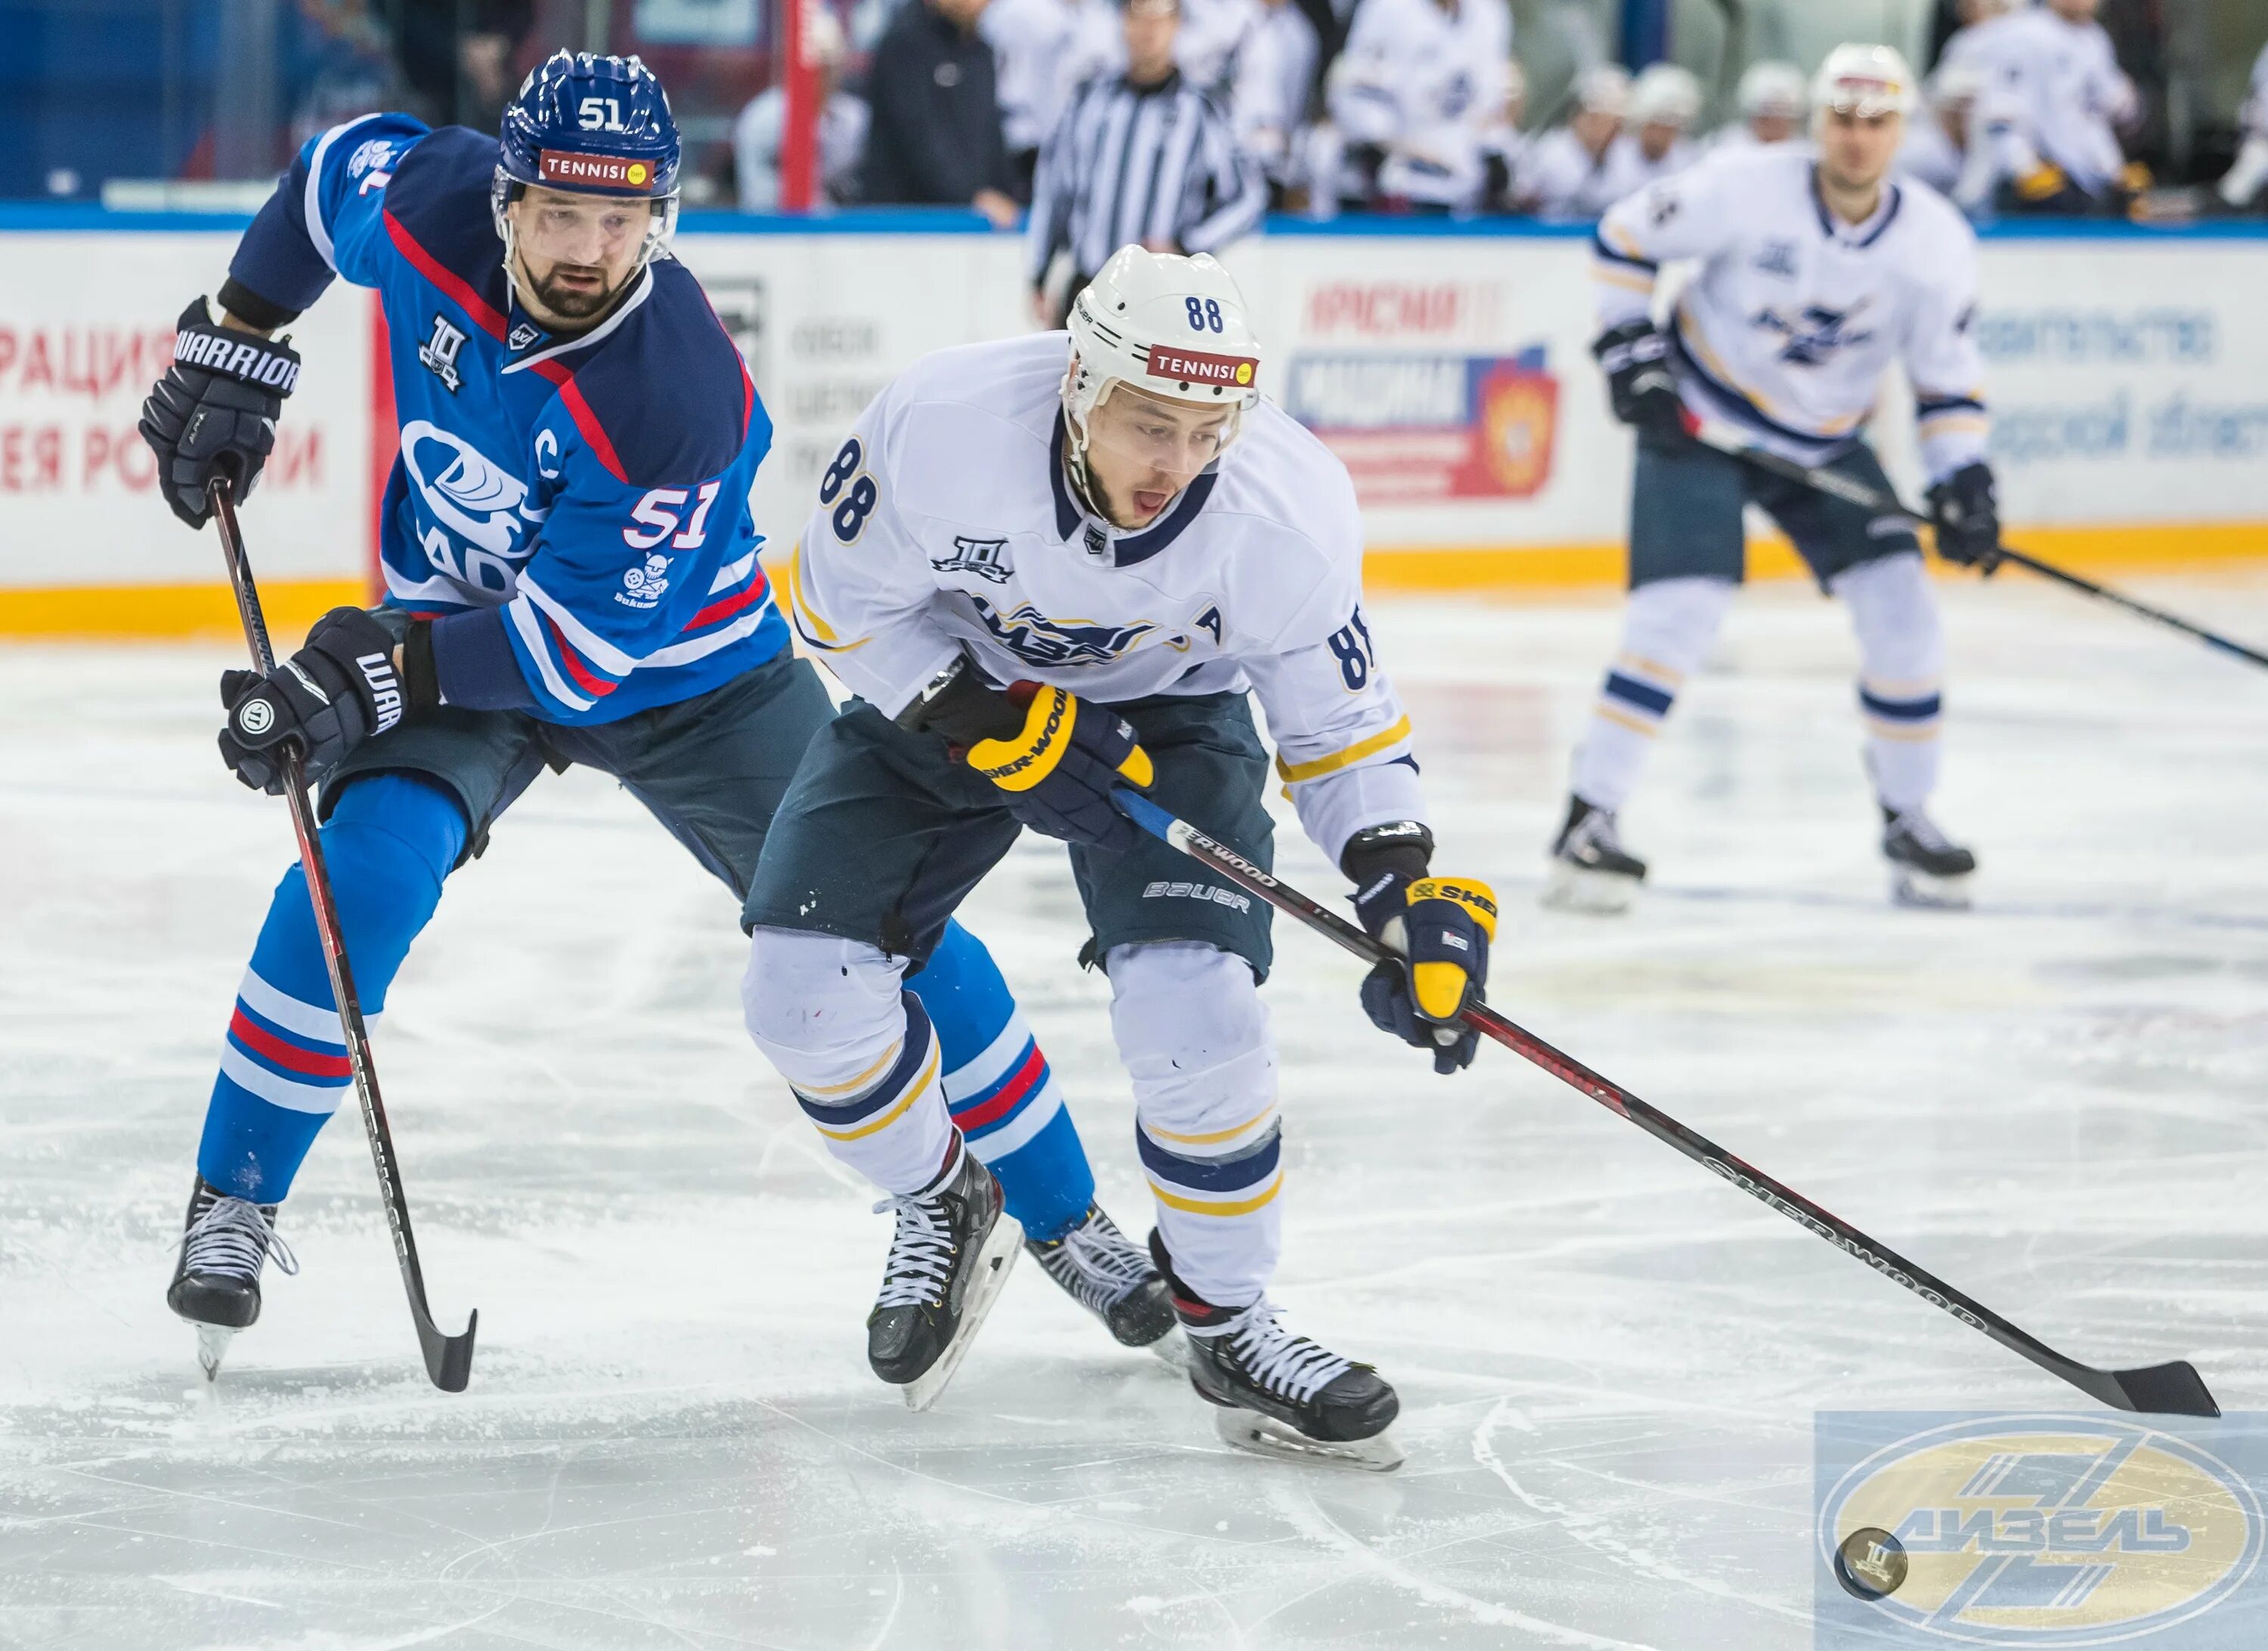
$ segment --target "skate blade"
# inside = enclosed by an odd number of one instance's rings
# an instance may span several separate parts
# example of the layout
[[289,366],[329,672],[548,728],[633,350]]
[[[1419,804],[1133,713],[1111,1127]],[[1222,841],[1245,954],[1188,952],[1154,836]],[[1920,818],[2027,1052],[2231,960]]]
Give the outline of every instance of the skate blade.
[[1402,1466],[1406,1457],[1388,1431],[1359,1441],[1328,1441],[1314,1440],[1263,1414],[1239,1408],[1218,1408],[1214,1412],[1215,1430],[1228,1445],[1252,1454],[1304,1464],[1377,1472],[1391,1471]]
[[1022,1231],[1016,1220],[1004,1212],[998,1217],[979,1252],[954,1337],[930,1369],[902,1389],[908,1409],[917,1412],[928,1410],[943,1392],[1001,1290],[1022,1248]]
[[209,1383],[216,1381],[231,1342],[237,1332],[233,1328],[196,1323],[197,1359]]
[[1637,900],[1638,880],[1616,874],[1594,871],[1555,860],[1539,903],[1547,909],[1593,915],[1616,915],[1628,911]]
[[1891,870],[1890,896],[1893,905],[1912,910],[1966,910],[1972,909],[1970,874],[1942,878],[1913,868],[1896,866]]

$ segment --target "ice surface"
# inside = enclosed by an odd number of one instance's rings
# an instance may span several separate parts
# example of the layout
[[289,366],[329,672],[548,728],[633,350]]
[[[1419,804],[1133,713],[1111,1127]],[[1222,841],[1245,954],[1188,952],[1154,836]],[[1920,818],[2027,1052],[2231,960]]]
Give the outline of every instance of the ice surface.
[[[1381,1367],[1403,1391],[1405,1469],[1377,1478],[1233,1456],[1164,1365],[1123,1350],[1024,1267],[938,1409],[913,1416],[864,1369],[862,1326],[887,1235],[744,1041],[731,903],[629,800],[588,774],[542,781],[452,889],[378,1026],[375,1042],[439,1317],[483,1314],[471,1391],[446,1397],[423,1379],[352,1108],[320,1141],[284,1219],[302,1261],[209,1396],[162,1295],[223,1018],[290,837],[282,807],[239,791],[213,756],[213,679],[229,649],[0,649],[0,1645],[48,1648],[335,1647],[1657,1647],[1676,1651],[1810,1646],[1809,1421],[1815,1408],[2071,1407],[2076,1396],[1499,1050],[1452,1083],[1359,1021],[1353,964],[1288,928],[1269,993],[1284,1048],[1291,1188],[1281,1297],[1298,1325]],[[1659,877],[1640,912],[1618,922],[1534,910],[1567,759],[1616,630],[1614,604],[1387,603],[1373,625],[1416,714],[1448,868],[1496,879],[1509,913],[1491,996],[1520,1020],[2077,1356],[2103,1365],[2192,1357],[2228,1410],[2268,1406],[2268,677],[2017,576],[1947,587],[1954,675],[1943,822],[1983,854],[1980,910],[1964,917],[1889,910],[1857,755],[1846,623],[1799,587],[1751,591],[1677,715],[1625,829]],[[1060,851],[1027,844],[974,904],[1071,1095],[1110,1208],[1138,1229],[1146,1216],[1100,980],[1076,970],[1077,905]],[[2268,585],[2229,579],[2144,587],[2237,632],[2268,638]],[[1285,872],[1322,892],[1337,880],[1291,834]]]

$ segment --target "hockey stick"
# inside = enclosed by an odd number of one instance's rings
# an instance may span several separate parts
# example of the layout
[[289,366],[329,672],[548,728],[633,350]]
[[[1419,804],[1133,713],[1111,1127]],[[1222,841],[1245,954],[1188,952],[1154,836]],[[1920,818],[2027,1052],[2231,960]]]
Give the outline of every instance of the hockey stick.
[[[1699,444],[1733,457],[1762,472],[1802,485],[1875,513],[1900,515],[1917,524],[1929,524],[1931,518],[1907,506],[1894,494],[1875,490],[1855,479],[1828,469],[1806,466],[1749,444],[1728,426],[1707,421],[1690,421],[1689,431]],[[2267,654],[2014,549],[2003,546],[1998,551],[1999,559],[2194,638],[2218,650],[2257,666],[2268,667]]]
[[[468,1384],[477,1323],[477,1310],[470,1315],[466,1330],[454,1338],[441,1332],[430,1310],[387,1116],[379,1091],[364,1018],[353,982],[338,912],[325,866],[298,749],[286,744],[278,753],[302,866],[395,1250],[429,1375],[437,1387],[450,1393],[462,1391]],[[275,659],[254,580],[246,556],[227,478],[216,478],[210,486],[210,496],[242,624],[255,667],[264,675],[275,672]]]
[[[2215,1417],[2221,1412],[2192,1365],[2185,1360],[2125,1371],[2103,1371],[2071,1360],[1862,1232],[1483,1005],[1464,1011],[1463,1023],[1484,1034],[1932,1304],[2110,1406],[2129,1411]],[[1245,859],[1138,794],[1121,789],[1115,800],[1135,824],[1372,964],[1396,955],[1357,925],[1284,884]]]

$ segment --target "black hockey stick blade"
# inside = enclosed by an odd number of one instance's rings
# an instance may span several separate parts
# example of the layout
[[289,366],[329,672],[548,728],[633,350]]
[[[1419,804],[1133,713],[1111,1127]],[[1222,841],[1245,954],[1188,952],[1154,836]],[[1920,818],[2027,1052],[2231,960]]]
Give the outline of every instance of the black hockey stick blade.
[[470,1311],[466,1330],[460,1335],[448,1336],[439,1329],[421,1301],[412,1300],[413,1316],[431,1380],[438,1389],[452,1393],[463,1392],[468,1383],[478,1319],[477,1308]]
[[2086,1382],[2078,1382],[2107,1404],[2134,1412],[2217,1418],[2222,1412],[2192,1364],[2183,1360],[2153,1367],[2108,1373],[2088,1371],[2088,1375],[2104,1378],[2099,1387]]
[[[2183,1361],[2124,1372],[2103,1371],[2066,1358],[2010,1322],[1839,1218],[1528,1032],[1483,1003],[1466,1009],[1462,1021],[1897,1284],[2037,1366],[2112,1408],[2149,1413],[2218,1417],[2220,1411],[2192,1366]],[[1138,826],[1369,962],[1384,962],[1395,954],[1361,929],[1144,797],[1123,789],[1114,793],[1118,806]]]

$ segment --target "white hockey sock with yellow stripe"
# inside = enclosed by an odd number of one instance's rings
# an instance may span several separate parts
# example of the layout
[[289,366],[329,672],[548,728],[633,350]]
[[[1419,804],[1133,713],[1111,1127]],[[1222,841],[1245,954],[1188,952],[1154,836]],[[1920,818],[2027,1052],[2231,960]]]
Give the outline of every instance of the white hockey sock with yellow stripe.
[[1599,809],[1619,810],[1634,789],[1646,756],[1687,676],[1705,659],[1734,592],[1732,583],[1717,578],[1679,578],[1649,582],[1630,593],[1621,649],[1607,672],[1587,733],[1575,755],[1571,785],[1575,795]]
[[1106,962],[1113,991],[1113,1028],[1136,1099],[1138,1146],[1168,1251],[1182,1279],[1207,1303],[1242,1308],[1259,1299],[1274,1271],[1280,1250],[1282,1168],[1276,1055],[1251,968],[1245,960],[1205,944],[1176,942],[1113,947]]
[[1937,785],[1940,757],[1942,636],[1936,604],[1920,555],[1903,553],[1865,563],[1834,578],[1829,588],[1848,605],[1859,645],[1862,668],[1857,693],[1866,735],[1867,763],[1881,804],[1899,814],[1925,807]]
[[901,989],[902,965],[870,946],[822,935],[759,928],[752,937],[751,962],[744,984],[744,1006],[751,1036],[790,1085],[832,1155],[894,1195],[917,1193],[934,1184],[951,1158],[957,1134],[946,1103],[938,1040],[919,999]]

